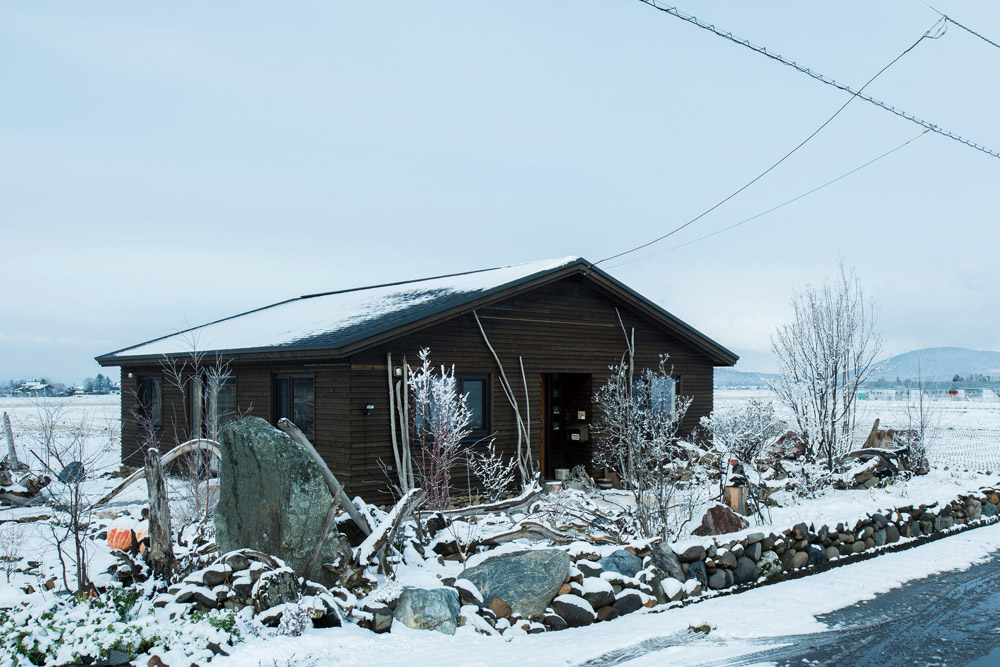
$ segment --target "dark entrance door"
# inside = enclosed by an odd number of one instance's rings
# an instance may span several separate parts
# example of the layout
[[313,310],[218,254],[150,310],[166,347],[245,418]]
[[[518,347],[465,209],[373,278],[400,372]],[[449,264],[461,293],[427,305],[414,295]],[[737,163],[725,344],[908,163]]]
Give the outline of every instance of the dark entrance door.
[[577,465],[582,465],[591,472],[592,447],[589,429],[591,416],[592,380],[591,374],[567,373],[542,374],[545,416],[544,461],[544,474],[547,479],[553,479],[555,468],[571,469]]

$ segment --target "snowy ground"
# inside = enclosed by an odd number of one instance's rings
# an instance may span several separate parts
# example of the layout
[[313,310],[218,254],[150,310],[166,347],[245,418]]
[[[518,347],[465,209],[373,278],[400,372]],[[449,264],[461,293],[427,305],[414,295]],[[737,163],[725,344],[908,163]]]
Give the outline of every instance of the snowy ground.
[[[758,639],[822,631],[824,627],[815,617],[873,596],[899,584],[937,572],[965,568],[990,556],[1000,539],[1000,525],[969,532],[914,549],[797,580],[659,612],[642,612],[588,628],[511,639],[483,637],[463,627],[454,638],[395,626],[391,634],[378,636],[355,626],[332,630],[311,630],[301,637],[254,638],[237,648],[232,658],[214,660],[213,665],[329,665],[352,664],[393,665],[433,663],[464,665],[520,663],[524,665],[579,664],[648,639],[669,637],[672,647],[634,660],[628,664],[702,664],[707,661],[722,661],[762,649]],[[818,498],[783,498],[784,507],[773,508],[766,522],[754,517],[747,532],[773,527],[779,531],[801,521],[820,523],[853,522],[869,513],[902,505],[943,501],[1000,481],[1000,404],[942,402],[940,424],[930,456],[935,467],[929,475],[883,489],[829,492]],[[54,413],[57,417],[56,437],[69,438],[82,434],[85,452],[101,475],[88,483],[87,494],[96,500],[121,481],[106,474],[119,466],[120,396],[44,400],[0,399],[0,410],[10,413],[20,457],[25,460],[46,436],[42,426]],[[60,572],[49,529],[44,522],[17,524],[10,520],[46,513],[47,508],[0,509],[0,536],[26,560],[40,561],[36,575],[14,573],[9,583],[0,572],[0,606],[26,599],[19,587],[27,583],[36,587]],[[883,426],[905,426],[905,407],[893,401],[865,401],[863,419],[881,418]],[[122,511],[137,515],[145,498],[145,486],[138,484],[106,510],[108,516]],[[755,397],[768,398],[768,392],[732,390],[716,393],[716,405],[723,408]],[[106,544],[92,543],[92,571],[100,571],[111,561]],[[434,561],[406,583],[438,586]],[[714,629],[707,638],[689,633],[688,628],[706,623]],[[457,563],[449,562],[440,574],[456,574]],[[51,595],[41,591],[32,597]]]

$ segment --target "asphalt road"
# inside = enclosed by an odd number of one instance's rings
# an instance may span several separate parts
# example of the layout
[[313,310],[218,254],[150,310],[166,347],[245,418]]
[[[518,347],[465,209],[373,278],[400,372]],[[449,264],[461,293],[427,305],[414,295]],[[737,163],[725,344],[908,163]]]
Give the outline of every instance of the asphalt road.
[[[713,667],[741,666],[770,663],[783,667],[821,666],[1000,667],[1000,549],[993,559],[964,571],[939,574],[909,583],[871,600],[819,617],[831,630],[823,633],[785,637],[769,637],[761,642],[761,649],[729,661],[709,663]],[[682,637],[663,637],[607,654],[587,663],[587,667],[605,667],[622,664],[685,643]],[[780,648],[772,648],[776,644],[789,644]]]

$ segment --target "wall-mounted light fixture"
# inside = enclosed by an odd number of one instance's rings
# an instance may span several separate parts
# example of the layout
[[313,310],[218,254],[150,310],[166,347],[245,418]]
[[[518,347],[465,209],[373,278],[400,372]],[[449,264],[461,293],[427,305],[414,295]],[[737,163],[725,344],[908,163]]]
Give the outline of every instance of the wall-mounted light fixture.
[[393,373],[395,377],[402,377],[403,375],[403,368],[398,366],[393,368]]
[[374,404],[366,404],[364,408],[365,414],[367,416],[371,415],[373,412],[375,407]]
[[128,379],[133,379],[134,377],[134,373],[130,372],[127,375]]

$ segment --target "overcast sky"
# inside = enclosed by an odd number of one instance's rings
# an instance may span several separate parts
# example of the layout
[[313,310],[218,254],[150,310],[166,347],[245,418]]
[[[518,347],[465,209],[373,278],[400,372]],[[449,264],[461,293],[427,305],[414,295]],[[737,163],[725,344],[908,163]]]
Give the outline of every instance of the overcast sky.
[[[751,179],[813,132],[849,96],[635,0],[257,3],[233,2],[4,3],[0,9],[0,257],[6,278],[0,297],[0,377],[55,377],[73,381],[99,372],[93,356],[199,323],[300,294],[574,254],[595,261],[660,235],[704,210]],[[738,369],[770,370],[769,337],[789,316],[792,288],[824,279],[842,255],[880,306],[880,326],[892,352],[943,345],[1000,350],[998,186],[1000,160],[929,133],[876,164],[792,205],[707,240],[624,265],[604,264],[612,274],[742,356]],[[680,8],[845,83],[858,87],[914,42],[939,17],[919,0],[826,3],[720,1],[687,3]],[[999,151],[1000,50],[951,25],[942,39],[924,41],[872,84],[865,92]],[[674,237],[625,259],[641,259],[747,218],[826,182],[918,135],[920,127],[856,100],[802,150],[742,194]],[[938,0],[937,8],[1000,42],[1000,3]]]

